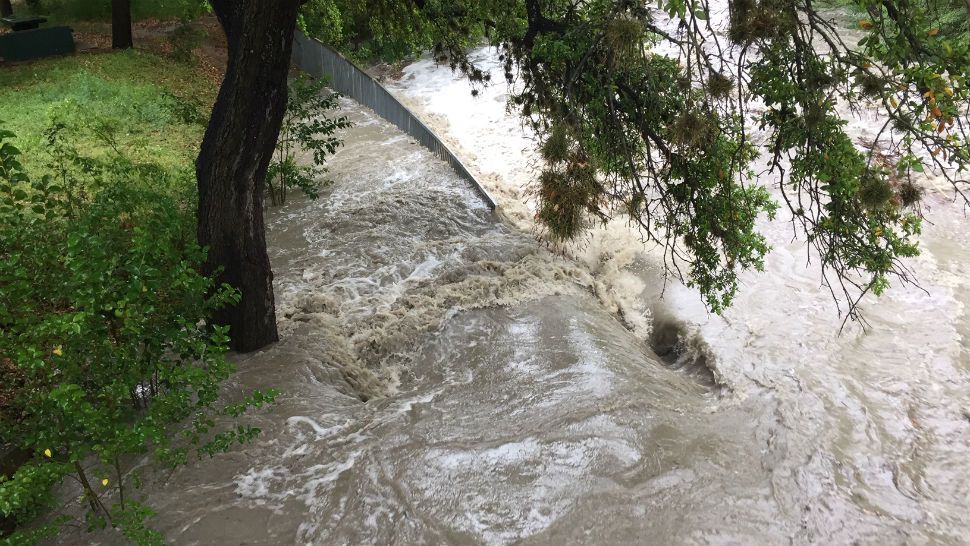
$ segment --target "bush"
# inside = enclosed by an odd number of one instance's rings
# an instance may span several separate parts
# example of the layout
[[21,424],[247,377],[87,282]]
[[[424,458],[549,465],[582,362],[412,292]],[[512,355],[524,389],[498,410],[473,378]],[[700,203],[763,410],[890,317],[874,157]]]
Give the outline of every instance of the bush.
[[[420,18],[414,17],[412,4],[391,2],[377,6],[352,0],[309,0],[302,6],[299,22],[300,28],[310,36],[317,38],[334,47],[354,60],[366,63],[378,61],[394,62],[423,53],[434,45],[432,28]],[[469,45],[477,44],[482,35],[480,31],[469,29],[469,35],[465,41]],[[443,3],[438,9],[450,9],[450,3]]]
[[[228,428],[216,424],[217,415],[239,416],[245,409],[271,401],[276,393],[255,391],[240,403],[216,408],[220,385],[234,370],[225,357],[228,329],[207,322],[213,310],[239,299],[237,292],[198,273],[205,254],[195,243],[191,179],[153,164],[133,162],[120,153],[101,159],[86,158],[64,140],[69,124],[55,120],[46,132],[54,174],[32,180],[20,165],[19,152],[11,143],[12,133],[0,129],[0,372],[4,378],[0,386],[0,438],[35,455],[11,477],[0,477],[0,516],[17,519],[21,530],[6,539],[6,544],[31,544],[56,532],[69,517],[60,513],[46,514],[53,504],[52,488],[70,474],[79,482],[88,529],[112,525],[137,544],[161,544],[161,536],[145,524],[152,511],[132,494],[121,460],[125,455],[151,453],[163,464],[180,465],[194,455],[215,453],[257,435],[258,429],[241,425]],[[94,125],[108,149],[121,150],[109,126]]]
[[[267,174],[267,189],[273,205],[284,205],[289,189],[299,189],[313,200],[318,196],[321,178],[327,171],[323,166],[328,156],[333,154],[344,142],[334,134],[340,130],[348,128],[352,125],[345,116],[331,118],[325,115],[338,107],[339,94],[324,91],[325,80],[315,80],[300,74],[289,83],[287,105],[275,153]],[[307,166],[298,162],[296,156],[298,149],[312,154],[313,162]]]
[[194,51],[202,46],[207,35],[205,29],[191,23],[183,23],[175,28],[167,35],[167,39],[172,48],[172,58],[179,62],[193,64],[195,61]]

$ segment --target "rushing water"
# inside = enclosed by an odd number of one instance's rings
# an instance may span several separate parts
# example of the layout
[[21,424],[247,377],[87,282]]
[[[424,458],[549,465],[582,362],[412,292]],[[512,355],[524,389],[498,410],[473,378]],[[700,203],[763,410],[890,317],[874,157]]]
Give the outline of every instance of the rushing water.
[[[652,323],[648,329],[654,348],[664,353],[674,342],[681,363],[706,365],[729,391],[716,402],[713,421],[739,406],[751,409],[750,421],[732,432],[758,448],[756,457],[728,462],[718,459],[724,473],[702,477],[731,487],[733,480],[760,479],[766,496],[736,523],[729,512],[742,501],[735,490],[722,493],[713,512],[687,495],[703,523],[668,535],[669,543],[780,544],[789,539],[796,544],[970,544],[970,338],[970,282],[970,246],[964,208],[952,202],[941,178],[927,178],[925,203],[930,221],[922,239],[923,255],[911,263],[925,292],[899,287],[880,299],[867,299],[862,308],[871,325],[867,332],[852,324],[839,336],[841,320],[815,265],[807,263],[805,244],[794,240],[786,218],[760,225],[776,249],[767,262],[766,273],[745,275],[741,294],[723,318],[707,315],[697,294],[674,282],[659,299],[656,255],[636,245],[634,232],[620,222],[594,232],[588,244],[571,252],[611,292],[625,295],[615,298],[624,318],[637,313],[623,304],[647,305]],[[395,90],[411,105],[452,137],[450,141],[507,203],[507,220],[524,227],[533,217],[527,190],[533,160],[527,131],[503,111],[506,90],[499,86],[487,88],[474,99],[464,81],[427,60],[408,67]],[[850,120],[849,131],[861,141],[870,141],[879,124],[872,114]],[[502,78],[492,54],[482,49],[477,60]],[[704,533],[709,525],[724,527],[728,540],[713,539]],[[684,518],[678,502],[653,517]],[[626,297],[638,287],[630,275],[644,282],[636,300]],[[731,534],[732,525],[742,525],[749,533]]]
[[[970,318],[970,240],[963,211],[934,190],[927,194],[930,219],[922,256],[912,263],[926,292],[901,288],[864,304],[871,330],[851,326],[839,336],[840,317],[784,219],[761,226],[776,247],[763,274],[747,275],[735,305],[722,318],[706,314],[696,293],[674,283],[662,295],[656,256],[622,223],[595,231],[584,245],[560,255],[547,250],[528,233],[531,140],[505,109],[505,89],[494,85],[473,99],[465,81],[425,60],[408,67],[393,89],[445,135],[500,200],[502,210],[494,215],[448,167],[373,114],[345,100],[343,107],[356,124],[329,165],[332,184],[316,202],[296,198],[267,219],[283,340],[276,347],[242,357],[230,393],[271,385],[284,391],[278,403],[251,418],[265,432],[255,443],[167,474],[146,473],[148,500],[162,513],[154,523],[179,545],[398,544],[895,545],[970,544]],[[862,137],[871,124],[860,119],[852,127]],[[480,59],[497,69],[493,56],[483,49]],[[99,535],[101,544],[119,543],[116,537]]]

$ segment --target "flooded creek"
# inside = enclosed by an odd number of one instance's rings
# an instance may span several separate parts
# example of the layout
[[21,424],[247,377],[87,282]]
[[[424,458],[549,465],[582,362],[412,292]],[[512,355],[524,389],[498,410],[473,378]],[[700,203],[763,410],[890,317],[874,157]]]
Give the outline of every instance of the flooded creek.
[[864,306],[871,328],[839,330],[841,318],[783,218],[763,226],[775,247],[763,274],[746,274],[740,296],[723,317],[707,315],[696,293],[673,283],[662,294],[658,260],[625,225],[607,226],[564,256],[549,251],[529,234],[530,139],[504,110],[504,91],[495,85],[474,99],[459,76],[420,60],[391,88],[450,141],[503,207],[495,214],[445,164],[371,113],[345,100],[342,107],[356,124],[328,166],[334,183],[315,201],[296,198],[267,217],[282,341],[266,350],[236,358],[240,369],[229,391],[271,386],[283,391],[278,403],[251,417],[264,433],[252,444],[169,473],[147,475],[149,502],[161,512],[156,523],[174,545],[374,544],[539,545],[961,545],[970,542],[970,317],[970,241],[963,209],[931,191],[922,255],[912,264],[926,292],[898,287]]

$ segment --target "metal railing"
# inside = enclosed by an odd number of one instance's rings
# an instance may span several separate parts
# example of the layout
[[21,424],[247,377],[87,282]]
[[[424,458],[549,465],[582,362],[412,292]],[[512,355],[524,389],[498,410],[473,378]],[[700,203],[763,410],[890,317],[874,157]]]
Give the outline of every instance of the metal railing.
[[330,88],[373,110],[376,114],[399,128],[452,167],[461,178],[471,183],[490,208],[494,210],[498,204],[450,149],[414,114],[402,104],[376,80],[332,48],[297,31],[294,39],[293,62],[300,69],[315,77],[326,77]]

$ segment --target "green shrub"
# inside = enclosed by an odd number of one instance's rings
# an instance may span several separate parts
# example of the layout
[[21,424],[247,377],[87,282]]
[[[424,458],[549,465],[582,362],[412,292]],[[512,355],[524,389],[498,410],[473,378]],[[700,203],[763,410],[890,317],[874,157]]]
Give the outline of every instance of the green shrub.
[[[352,125],[345,116],[332,118],[325,115],[337,108],[339,94],[324,91],[325,80],[315,80],[300,74],[289,83],[287,106],[275,153],[267,174],[267,190],[274,205],[284,205],[289,189],[298,189],[311,198],[317,198],[321,184],[320,179],[327,171],[323,166],[328,156],[333,154],[344,142],[334,134]],[[295,155],[300,150],[311,153],[314,161],[308,165],[299,163]]]
[[169,43],[172,47],[172,58],[183,63],[193,64],[195,61],[194,51],[199,48],[203,44],[207,34],[204,28],[190,23],[183,23],[171,31],[166,37]]
[[[434,46],[434,30],[422,17],[415,17],[413,5],[405,2],[370,3],[353,0],[309,0],[302,6],[299,22],[300,28],[310,36],[314,37],[336,48],[354,60],[366,63],[378,61],[394,62],[423,53]],[[426,8],[449,12],[450,19],[458,21],[461,8],[445,2]],[[482,29],[469,29],[461,43],[470,46],[477,43],[483,35]],[[451,13],[452,8],[458,12]]]
[[[53,174],[31,179],[24,170],[10,132],[0,129],[0,370],[0,438],[35,455],[10,478],[0,478],[0,516],[17,519],[21,529],[0,544],[31,544],[56,532],[75,510],[49,512],[53,505],[52,488],[70,474],[82,486],[81,500],[88,529],[111,525],[137,544],[162,544],[161,536],[145,524],[152,512],[132,491],[122,461],[126,455],[151,453],[164,465],[180,465],[194,455],[213,454],[252,438],[259,431],[249,426],[217,424],[219,414],[231,421],[247,409],[271,401],[276,392],[254,392],[239,403],[218,408],[219,387],[234,369],[226,359],[227,329],[207,322],[212,311],[239,298],[229,286],[218,286],[198,272],[205,253],[195,244],[193,186],[187,175],[149,163],[136,163],[119,152],[97,160],[82,155],[66,139],[72,124],[56,119],[46,131]],[[110,126],[91,121],[90,131],[100,135],[107,149],[122,151]]]

